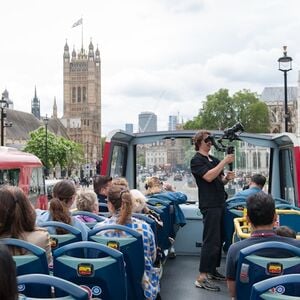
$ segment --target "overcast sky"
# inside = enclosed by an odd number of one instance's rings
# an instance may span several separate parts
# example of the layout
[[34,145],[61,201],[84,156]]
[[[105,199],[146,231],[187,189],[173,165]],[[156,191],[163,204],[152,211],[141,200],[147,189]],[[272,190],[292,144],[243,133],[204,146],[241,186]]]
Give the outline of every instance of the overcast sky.
[[95,47],[99,46],[102,68],[102,135],[106,135],[111,129],[124,128],[125,123],[132,123],[137,131],[138,114],[143,111],[152,111],[158,115],[158,130],[167,130],[168,115],[179,115],[184,121],[191,119],[197,114],[202,102],[208,94],[214,93],[221,88],[228,88],[231,94],[245,88],[260,94],[265,86],[283,86],[283,74],[278,69],[277,59],[282,55],[282,45],[288,45],[288,55],[293,56],[293,70],[288,73],[288,85],[297,85],[300,56],[300,1],[296,0],[144,0],[88,0],[84,1],[70,0],[10,0],[1,2],[0,30],[1,34],[0,57],[0,92],[7,88],[15,109],[30,112],[35,84],[41,104],[41,115],[52,114],[53,98],[57,99],[59,117],[63,115],[63,48],[67,38],[71,51],[74,44],[77,51],[81,46],[81,27],[71,28],[74,23],[83,16],[84,48],[87,49],[91,37]]

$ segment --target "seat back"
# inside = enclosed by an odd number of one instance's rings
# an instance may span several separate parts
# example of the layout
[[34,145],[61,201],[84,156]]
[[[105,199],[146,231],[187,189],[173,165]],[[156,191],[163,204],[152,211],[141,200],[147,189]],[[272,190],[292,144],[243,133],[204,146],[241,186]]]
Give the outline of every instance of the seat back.
[[98,215],[94,213],[87,211],[79,211],[77,210],[72,212],[72,216],[79,216],[92,218],[95,220],[93,221],[84,221],[86,225],[90,228],[92,228],[99,222],[105,221],[106,217]]
[[236,287],[237,299],[249,299],[250,297],[252,285],[258,282],[271,277],[288,274],[296,273],[300,273],[300,248],[291,245],[286,243],[276,242],[262,242],[242,249],[240,252],[237,268],[236,283]]
[[[29,275],[23,275],[17,277],[18,287],[19,293],[23,295],[28,296],[28,286],[34,285],[38,288],[40,292],[37,296],[28,298],[26,297],[27,300],[40,299],[45,298],[41,292],[46,288],[46,290],[50,290],[50,295],[45,297],[53,299],[69,300],[73,299],[80,300],[88,300],[89,298],[88,292],[80,287],[70,282],[63,279],[48,275],[40,274],[31,274]],[[62,297],[56,298],[58,297],[52,298],[53,294],[51,292],[51,287],[54,287],[55,295],[59,289],[69,296],[61,298]]]
[[289,227],[295,231],[297,233],[299,232],[300,234],[300,212],[299,210],[289,209],[277,209],[276,212],[278,216],[280,226],[284,225]]
[[[121,252],[95,242],[76,242],[64,246],[54,251],[53,256],[54,261],[53,268],[53,275],[67,280],[85,287],[90,291],[92,298],[100,298],[104,300],[126,300],[127,298],[126,276],[123,255]],[[82,250],[83,256],[79,258],[68,254],[74,252],[74,250]],[[93,257],[89,257],[89,253],[93,253]],[[66,296],[64,294],[59,293],[59,296]],[[97,250],[97,255],[94,254]]]
[[[109,246],[117,246],[117,249],[123,253],[125,264],[126,271],[127,275],[127,279],[128,299],[144,300],[143,290],[141,285],[144,272],[144,250],[142,236],[141,234],[134,230],[125,226],[119,225],[107,225],[100,228],[93,229],[89,233],[89,240],[92,241]],[[122,231],[129,236],[123,237],[108,237],[103,235],[106,230],[112,231],[112,230]]]
[[[75,242],[82,241],[82,236],[81,231],[73,226],[66,224],[62,222],[52,221],[48,221],[41,224],[40,223],[40,227],[45,227],[62,228],[68,231],[68,233],[64,234],[53,234],[49,233],[50,235],[52,253],[54,252],[53,251],[61,247]],[[75,251],[77,252],[80,257],[81,255],[80,251]]]
[[253,285],[251,292],[250,300],[267,299],[277,299],[288,300],[299,299],[300,293],[300,274],[288,274],[290,275],[285,275],[267,279],[257,283]]
[[[22,275],[35,273],[44,274],[49,274],[49,271],[47,259],[46,252],[43,248],[22,240],[11,238],[5,238],[0,241],[9,246],[13,247],[27,252],[23,255],[14,255],[13,258],[16,264],[17,275]],[[38,294],[39,289],[34,285],[28,285],[27,288],[28,295],[33,296]],[[48,295],[50,292],[50,290],[43,290],[44,295]]]
[[233,223],[234,218],[243,216],[243,211],[246,206],[246,197],[233,197],[226,200],[226,205],[224,217],[224,242],[225,242],[223,246],[224,251],[227,251],[229,247],[232,244],[232,240],[234,231],[234,221]]
[[163,227],[161,231],[159,233],[160,237],[158,241],[159,247],[163,250],[169,249],[171,245],[169,238],[170,237],[174,238],[175,236],[174,223],[175,225],[175,215],[174,206],[172,202],[168,200],[164,200],[157,198],[152,197],[147,200],[147,204],[153,206],[157,207],[163,211],[163,215],[161,216],[163,223]]

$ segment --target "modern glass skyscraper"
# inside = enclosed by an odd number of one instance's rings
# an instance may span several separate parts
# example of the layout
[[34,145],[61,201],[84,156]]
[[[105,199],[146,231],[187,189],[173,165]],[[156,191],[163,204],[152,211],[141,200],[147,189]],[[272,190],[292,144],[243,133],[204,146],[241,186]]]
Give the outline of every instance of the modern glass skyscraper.
[[138,121],[139,127],[139,132],[152,132],[157,131],[157,117],[154,113],[150,112],[141,112],[139,115],[139,123]]
[[176,125],[177,127],[178,120],[177,116],[171,115],[169,116],[168,129],[170,131],[175,131],[176,129]]

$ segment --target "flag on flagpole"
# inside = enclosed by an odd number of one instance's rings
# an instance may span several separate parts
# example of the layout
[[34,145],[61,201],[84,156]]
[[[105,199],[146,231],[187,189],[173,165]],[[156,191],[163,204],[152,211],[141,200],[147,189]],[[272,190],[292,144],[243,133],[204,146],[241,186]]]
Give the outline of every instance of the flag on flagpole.
[[83,21],[81,17],[80,19],[73,24],[72,28],[76,27],[80,25],[82,25],[82,21]]

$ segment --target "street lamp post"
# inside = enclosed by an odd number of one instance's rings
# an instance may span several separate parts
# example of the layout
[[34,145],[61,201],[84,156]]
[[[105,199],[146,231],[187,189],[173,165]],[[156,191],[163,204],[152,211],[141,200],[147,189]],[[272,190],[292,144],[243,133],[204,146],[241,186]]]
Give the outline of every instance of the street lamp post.
[[1,118],[1,146],[4,146],[4,128],[7,127],[12,127],[12,123],[11,122],[7,123],[5,120],[6,116],[7,116],[6,111],[7,106],[8,108],[8,103],[6,99],[2,96],[1,100],[0,100]]
[[47,116],[47,115],[46,113],[46,117],[43,119],[45,127],[45,176],[48,176],[48,124],[49,120]]
[[284,108],[285,128],[285,132],[288,132],[288,127],[289,115],[288,108],[287,89],[287,72],[291,70],[292,70],[292,58],[288,56],[287,55],[287,46],[283,46],[283,56],[278,59],[279,66],[279,70],[283,72],[284,74]]

